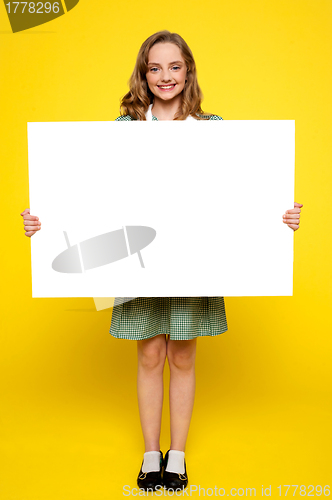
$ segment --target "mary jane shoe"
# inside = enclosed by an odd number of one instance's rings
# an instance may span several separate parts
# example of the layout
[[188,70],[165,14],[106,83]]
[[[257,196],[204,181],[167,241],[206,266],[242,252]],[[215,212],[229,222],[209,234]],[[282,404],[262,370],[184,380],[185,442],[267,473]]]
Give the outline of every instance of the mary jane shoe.
[[166,471],[168,460],[170,450],[168,450],[165,456],[164,460],[164,464],[163,483],[165,488],[175,490],[181,489],[181,490],[186,488],[188,484],[188,480],[186,468],[186,463],[184,458],[184,464],[185,470],[184,474],[171,472]]
[[142,468],[144,460],[142,462],[141,468],[139,474],[137,478],[137,484],[140,489],[152,491],[162,488],[162,479],[161,475],[162,473],[163,459],[163,455],[160,450],[160,471],[154,471],[146,473],[142,472]]

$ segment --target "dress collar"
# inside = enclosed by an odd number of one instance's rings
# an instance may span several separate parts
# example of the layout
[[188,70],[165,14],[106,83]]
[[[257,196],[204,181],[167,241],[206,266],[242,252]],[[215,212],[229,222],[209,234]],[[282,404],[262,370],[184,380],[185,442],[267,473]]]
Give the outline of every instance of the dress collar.
[[[155,117],[152,113],[152,108],[153,104],[150,104],[148,109],[146,113],[146,120],[149,121],[158,121],[157,117]],[[191,120],[197,121],[193,117],[189,115],[186,119],[186,121]]]
[[154,104],[150,104],[148,109],[146,113],[146,120],[148,121],[157,120],[157,119],[152,113],[152,105]]

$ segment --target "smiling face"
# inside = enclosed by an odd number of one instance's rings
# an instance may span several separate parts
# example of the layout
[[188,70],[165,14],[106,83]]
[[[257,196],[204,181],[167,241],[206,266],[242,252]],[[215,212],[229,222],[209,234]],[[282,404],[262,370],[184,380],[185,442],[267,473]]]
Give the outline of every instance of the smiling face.
[[146,78],[149,88],[156,98],[161,99],[164,101],[173,99],[181,93],[185,85],[187,70],[186,64],[178,46],[172,43],[158,43],[150,48],[148,59],[148,70],[146,74]]

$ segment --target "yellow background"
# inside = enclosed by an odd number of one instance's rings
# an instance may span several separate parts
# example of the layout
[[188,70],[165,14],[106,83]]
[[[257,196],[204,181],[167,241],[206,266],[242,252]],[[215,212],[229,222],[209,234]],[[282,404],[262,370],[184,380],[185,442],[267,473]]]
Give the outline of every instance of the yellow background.
[[[164,28],[181,33],[193,51],[204,96],[203,110],[221,115],[226,120],[296,119],[296,166],[295,201],[303,203],[300,229],[295,232],[294,277],[294,297],[225,298],[229,331],[215,338],[198,338],[196,400],[186,451],[189,483],[207,488],[256,488],[258,498],[262,487],[272,486],[272,497],[279,497],[278,485],[325,485],[331,483],[331,308],[332,298],[331,219],[331,118],[332,114],[331,79],[332,4],[331,0],[218,0],[170,2],[121,2],[82,0],[71,12],[47,24],[12,35],[4,6],[0,4],[1,210],[1,467],[0,496],[2,500],[100,500],[123,497],[123,485],[134,489],[144,450],[136,399],[136,342],[114,339],[109,333],[111,309],[97,312],[92,298],[40,299],[31,298],[30,239],[24,236],[21,213],[29,204],[27,148],[27,121],[113,120],[119,113],[120,98],[125,92],[139,47],[149,35]],[[161,445],[164,454],[169,446],[169,421],[166,389]],[[81,206],[82,218],[90,207]],[[241,231],[241,220],[234,221]]]

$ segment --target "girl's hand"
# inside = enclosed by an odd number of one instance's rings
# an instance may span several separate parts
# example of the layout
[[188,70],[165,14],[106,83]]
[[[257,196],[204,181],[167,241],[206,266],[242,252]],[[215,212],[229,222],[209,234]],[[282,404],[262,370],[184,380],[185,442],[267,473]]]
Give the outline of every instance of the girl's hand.
[[26,236],[30,237],[36,233],[37,231],[41,229],[41,223],[38,218],[39,217],[30,215],[30,210],[31,209],[27,208],[19,215],[23,216],[24,227],[25,233]]
[[283,222],[285,223],[291,228],[295,231],[295,230],[299,229],[300,218],[300,214],[301,210],[300,207],[303,207],[303,204],[301,204],[294,202],[294,209],[287,210],[283,216]]

